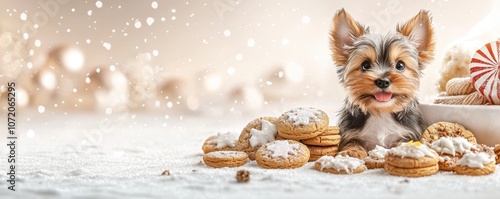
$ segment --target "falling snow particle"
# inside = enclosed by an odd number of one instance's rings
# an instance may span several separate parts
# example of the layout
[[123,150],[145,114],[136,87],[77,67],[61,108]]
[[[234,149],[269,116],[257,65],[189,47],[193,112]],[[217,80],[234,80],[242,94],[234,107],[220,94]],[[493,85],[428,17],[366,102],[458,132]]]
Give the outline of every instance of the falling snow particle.
[[35,135],[35,131],[31,129],[30,128],[27,132],[26,136],[29,138],[33,138]]
[[23,38],[26,40],[30,39],[29,38],[29,34],[27,33],[23,33]]
[[247,43],[248,47],[252,47],[255,46],[255,40],[253,38],[249,38],[251,39],[248,39]]
[[103,5],[104,4],[100,1],[96,1],[95,5],[96,5],[97,8],[101,8]]
[[171,9],[172,14],[173,13],[176,13],[176,9]]
[[235,57],[235,58],[237,61],[241,61],[243,59],[243,55],[240,53],[238,53]]
[[155,20],[151,17],[148,17],[147,19],[147,23],[150,27],[154,22]]
[[307,24],[311,23],[310,22],[310,17],[306,16],[303,16],[302,19],[302,23]]
[[174,16],[171,17],[172,20],[176,20],[176,17]]
[[281,45],[288,45],[289,44],[289,40],[285,38],[283,38],[281,43],[283,44]]
[[154,0],[151,4],[151,6],[153,9],[157,9],[158,7],[158,3],[155,1]]
[[103,46],[106,50],[110,50],[111,48],[111,44],[106,42],[105,43],[104,41]]
[[168,108],[172,108],[173,106],[173,104],[170,100],[168,103],[167,101],[167,106]]
[[24,12],[20,14],[20,18],[23,22],[24,21],[27,19],[27,14]]
[[224,36],[229,37],[231,35],[231,31],[229,30],[225,30],[224,32]]
[[88,10],[87,12],[88,16],[92,16],[92,10]]
[[89,44],[91,43],[91,40],[90,39],[86,39],[86,43]]
[[116,68],[114,65],[110,65],[109,68],[109,70],[113,72],[114,70],[115,72]]
[[105,110],[106,114],[109,114],[107,115],[112,114],[112,110],[113,112],[112,108],[106,108]]
[[43,106],[38,106],[38,112],[40,113],[44,113],[45,111],[45,107]]
[[227,69],[227,73],[230,75],[234,75],[235,71],[235,68],[234,67],[230,67]]
[[152,56],[158,56],[158,52],[159,54],[158,50],[153,50],[152,54],[154,55]]
[[137,20],[134,25],[136,29],[137,27],[137,29],[141,28],[142,25],[140,21],[138,20]]
[[41,45],[41,41],[39,40],[35,40],[35,43],[34,43],[36,47],[40,47]]

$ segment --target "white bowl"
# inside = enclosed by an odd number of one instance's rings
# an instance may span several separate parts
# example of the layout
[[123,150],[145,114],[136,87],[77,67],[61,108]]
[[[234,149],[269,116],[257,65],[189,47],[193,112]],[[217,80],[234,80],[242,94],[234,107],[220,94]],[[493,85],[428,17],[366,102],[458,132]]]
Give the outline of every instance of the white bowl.
[[462,125],[473,133],[476,138],[478,143],[493,146],[496,144],[500,144],[500,106],[473,105],[452,105],[430,104],[421,104],[420,108],[424,122],[428,125],[441,121],[457,123]]

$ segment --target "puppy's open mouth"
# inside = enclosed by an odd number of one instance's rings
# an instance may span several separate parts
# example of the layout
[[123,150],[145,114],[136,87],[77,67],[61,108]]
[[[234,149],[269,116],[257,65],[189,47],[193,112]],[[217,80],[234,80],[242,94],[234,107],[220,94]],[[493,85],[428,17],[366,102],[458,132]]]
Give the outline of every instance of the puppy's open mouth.
[[392,99],[393,93],[391,92],[378,92],[374,94],[373,95],[378,102],[386,102]]

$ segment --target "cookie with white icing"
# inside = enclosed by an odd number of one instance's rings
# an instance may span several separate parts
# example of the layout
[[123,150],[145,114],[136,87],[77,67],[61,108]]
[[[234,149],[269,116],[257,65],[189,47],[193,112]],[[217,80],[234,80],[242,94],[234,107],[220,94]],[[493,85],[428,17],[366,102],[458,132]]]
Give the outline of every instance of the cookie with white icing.
[[204,144],[202,146],[202,150],[203,150],[205,154],[210,152],[217,151],[237,151],[237,148],[238,134],[234,132],[228,132],[224,133],[218,133],[217,135],[211,136],[205,140]]
[[468,130],[463,126],[459,124],[455,123],[447,122],[436,122],[428,127],[423,133],[421,137],[420,142],[427,144],[439,139],[441,137],[463,137],[473,144],[475,144],[478,142],[472,132]]
[[248,156],[246,153],[239,151],[215,151],[208,153],[203,156],[204,163],[208,166],[215,167],[215,168],[230,167],[236,167],[244,165],[247,162]]
[[277,123],[278,134],[283,137],[288,139],[297,140],[302,140],[306,139],[313,138],[323,133],[328,126],[329,122],[329,119],[327,115],[324,111],[315,108],[309,107],[299,107],[287,111],[280,116]]
[[384,168],[385,160],[385,156],[389,150],[390,149],[387,149],[378,145],[374,148],[374,149],[368,152],[368,156],[364,159],[366,167],[369,169],[371,169]]
[[351,174],[360,173],[366,170],[365,162],[362,160],[357,158],[346,156],[339,155],[337,156],[323,156],[316,161],[315,164],[315,168],[316,170],[335,174]]
[[440,137],[439,139],[434,141],[430,144],[430,148],[436,151],[439,155],[439,169],[445,171],[453,171],[457,160],[463,156],[466,152],[476,148],[474,144],[469,142],[468,140],[462,137]]
[[271,142],[264,145],[256,151],[255,159],[258,165],[264,168],[269,169],[284,169],[297,168],[302,166],[307,163],[310,155],[308,148],[303,144],[297,141],[291,140],[277,140],[272,142]]
[[265,144],[276,140],[278,136],[277,131],[276,123],[277,119],[276,117],[260,117],[253,120],[246,125],[240,134],[237,144],[237,149],[244,152],[248,154],[250,160],[255,160],[255,153],[261,146]]
[[402,176],[409,177],[418,177],[432,175],[438,172],[439,168],[438,163],[439,155],[432,149],[425,145],[415,142],[411,141],[407,143],[403,143],[396,147],[390,149],[385,156],[385,163],[384,167],[385,171],[392,175]]
[[490,152],[467,152],[462,158],[458,160],[454,169],[457,174],[464,175],[478,176],[479,175],[486,175],[494,173],[496,168],[495,163],[495,155]]

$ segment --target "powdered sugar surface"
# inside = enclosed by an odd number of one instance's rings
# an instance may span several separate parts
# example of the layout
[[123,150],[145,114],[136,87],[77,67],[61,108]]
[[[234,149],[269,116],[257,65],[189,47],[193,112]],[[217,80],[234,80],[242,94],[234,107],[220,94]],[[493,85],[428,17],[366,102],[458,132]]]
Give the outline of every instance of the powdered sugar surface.
[[319,118],[318,118],[321,113],[322,112],[317,109],[308,107],[301,107],[293,109],[292,109],[284,113],[287,117],[287,121],[291,121],[296,126],[303,125],[307,125],[311,122],[315,122],[319,121]]
[[277,133],[277,126],[268,121],[262,118],[261,123],[261,130],[259,130],[252,128],[250,131],[251,136],[249,140],[250,144],[252,147],[261,146],[272,141],[274,141]]

